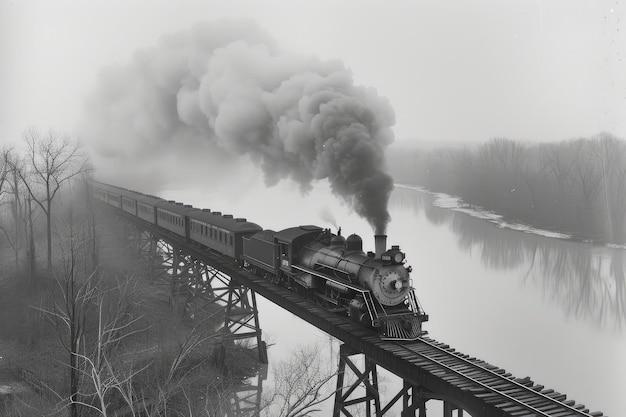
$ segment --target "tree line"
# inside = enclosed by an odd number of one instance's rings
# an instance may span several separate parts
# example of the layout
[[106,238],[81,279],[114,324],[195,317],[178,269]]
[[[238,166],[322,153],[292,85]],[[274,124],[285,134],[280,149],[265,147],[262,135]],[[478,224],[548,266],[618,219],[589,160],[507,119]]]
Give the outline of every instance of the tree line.
[[422,186],[430,190],[458,196],[467,204],[491,210],[510,219],[546,229],[573,234],[576,238],[622,244],[626,241],[625,221],[626,217],[626,141],[607,133],[603,133],[592,137],[549,143],[532,144],[503,138],[496,138],[479,145],[428,149],[391,148],[388,157],[395,182]]
[[8,210],[3,210],[0,225],[0,230],[14,253],[16,269],[20,268],[20,258],[24,259],[31,270],[29,275],[33,275],[35,264],[35,219],[42,214],[45,218],[46,248],[46,265],[49,270],[52,266],[53,234],[53,205],[63,186],[75,178],[90,172],[89,158],[82,152],[80,142],[67,135],[57,133],[52,130],[43,133],[33,127],[24,132],[21,149],[15,148],[4,148],[0,157],[0,203],[4,209],[9,206]]
[[[147,269],[123,243],[115,242],[102,212],[92,204],[88,178],[91,172],[89,160],[79,141],[64,134],[27,129],[20,144],[2,150],[0,162],[0,273],[0,337],[2,342],[16,345],[12,354],[3,350],[4,361],[0,365],[10,372],[27,381],[33,389],[21,395],[16,393],[10,400],[0,397],[0,415],[14,416],[47,415],[91,416],[128,415],[182,415],[193,408],[195,414],[210,415],[222,407],[219,399],[235,379],[221,378],[218,370],[211,361],[212,344],[218,339],[215,321],[220,324],[219,310],[197,314],[194,323],[168,310],[167,294],[148,285],[155,280],[147,276]],[[251,369],[250,363],[242,360],[235,368],[242,376]]]
[[[172,301],[172,277],[165,272],[160,276],[137,257],[136,249],[112,232],[114,219],[107,216],[107,212],[92,202],[88,179],[91,174],[89,159],[78,141],[66,135],[29,129],[24,134],[20,145],[3,149],[0,158],[0,315],[0,343],[14,343],[13,351],[2,350],[1,375],[9,358],[10,370],[34,388],[23,394],[16,393],[8,400],[0,394],[0,414],[12,417],[49,415],[88,416],[201,416],[226,415],[230,413],[229,389],[251,374],[258,365],[245,346],[228,345],[228,368],[215,362],[214,348],[221,343],[223,312],[217,305],[198,300],[204,307],[187,309]],[[258,402],[259,413],[275,416],[304,416],[332,394],[325,386],[335,373],[325,369],[319,356],[297,353],[293,358],[279,364],[275,384]],[[194,299],[182,295],[190,306]],[[177,287],[177,295],[185,290]]]

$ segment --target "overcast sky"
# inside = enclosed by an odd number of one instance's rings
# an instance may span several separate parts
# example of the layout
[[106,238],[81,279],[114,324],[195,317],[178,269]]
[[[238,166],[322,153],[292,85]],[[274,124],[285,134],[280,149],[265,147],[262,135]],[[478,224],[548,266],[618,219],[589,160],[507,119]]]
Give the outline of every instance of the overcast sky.
[[350,69],[357,84],[373,87],[390,102],[396,114],[395,139],[477,142],[498,136],[535,141],[591,136],[604,130],[626,139],[626,47],[625,6],[621,1],[581,0],[337,1],[241,1],[157,1],[153,0],[131,1],[16,1],[0,0],[0,144],[19,137],[27,126],[73,132],[81,117],[86,96],[95,86],[100,68],[130,61],[134,50],[154,45],[162,34],[192,27],[193,23],[225,17],[252,17],[273,36],[281,47],[302,55],[341,60]]

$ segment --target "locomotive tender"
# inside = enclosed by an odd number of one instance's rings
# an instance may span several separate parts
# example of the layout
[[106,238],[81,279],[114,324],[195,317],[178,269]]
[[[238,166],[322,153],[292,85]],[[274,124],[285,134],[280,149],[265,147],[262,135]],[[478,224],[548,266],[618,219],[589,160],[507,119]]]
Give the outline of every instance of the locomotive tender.
[[232,259],[241,267],[291,289],[335,311],[347,314],[352,320],[377,330],[382,338],[394,340],[414,340],[424,333],[421,324],[429,319],[418,303],[410,278],[411,266],[405,266],[405,255],[397,245],[386,250],[386,235],[375,235],[376,252],[363,253],[361,237],[354,234],[344,238],[339,230],[337,234],[317,226],[309,225],[288,228],[281,231],[264,230],[257,224],[207,209],[200,209],[99,182],[92,181],[95,199],[143,220],[159,226],[184,239],[204,246]]

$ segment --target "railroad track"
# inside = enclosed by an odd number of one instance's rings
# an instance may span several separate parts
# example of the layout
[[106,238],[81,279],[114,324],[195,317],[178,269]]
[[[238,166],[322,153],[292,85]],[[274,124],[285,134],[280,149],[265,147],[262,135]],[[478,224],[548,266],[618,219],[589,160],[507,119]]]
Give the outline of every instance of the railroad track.
[[[195,257],[206,261],[213,267],[234,278],[242,279],[258,293],[365,354],[375,357],[383,367],[387,366],[400,377],[410,381],[419,372],[423,371],[438,380],[445,381],[450,385],[448,393],[457,390],[466,391],[474,400],[472,404],[479,416],[483,407],[503,412],[491,415],[552,417],[603,417],[603,412],[590,412],[586,407],[566,398],[566,395],[536,384],[529,378],[517,378],[503,370],[484,361],[458,352],[446,344],[424,337],[414,342],[401,342],[383,341],[372,331],[357,325],[348,319],[329,312],[291,292],[266,280],[241,270],[236,265],[211,251],[202,250],[166,233],[150,224],[143,224],[144,228],[162,238],[174,241]],[[432,383],[440,389],[439,382],[426,378]]]
[[603,416],[603,412],[590,412],[585,406],[566,399],[566,395],[536,384],[529,378],[516,378],[502,369],[475,358],[457,352],[448,345],[441,343],[429,338],[423,337],[412,343],[389,343],[388,349],[412,363],[463,389],[470,391],[475,396],[513,416],[564,417],[568,416],[577,417],[598,417]]

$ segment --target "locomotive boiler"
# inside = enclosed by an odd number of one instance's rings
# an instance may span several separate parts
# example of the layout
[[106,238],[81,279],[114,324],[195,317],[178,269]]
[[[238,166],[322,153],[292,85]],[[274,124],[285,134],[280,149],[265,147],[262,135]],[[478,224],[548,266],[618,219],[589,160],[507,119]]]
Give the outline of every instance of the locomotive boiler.
[[278,232],[266,230],[244,240],[244,259],[253,271],[288,286],[296,285],[308,296],[336,311],[344,311],[355,321],[378,330],[383,338],[398,340],[413,340],[423,334],[422,325],[428,318],[419,305],[410,281],[411,267],[405,265],[405,255],[397,245],[386,250],[386,235],[376,235],[376,252],[364,253],[362,239],[354,234],[347,238],[316,226],[298,226]]
[[312,243],[301,250],[299,256],[299,264],[310,269],[322,268],[350,282],[355,282],[364,287],[368,288],[379,303],[384,306],[395,306],[403,302],[411,288],[410,284],[409,269],[403,265],[405,256],[396,245],[390,251],[384,251],[386,236],[382,235],[375,236],[378,248],[375,254],[366,255],[362,249],[362,239],[354,233],[345,240],[336,235],[327,246],[318,241]]

